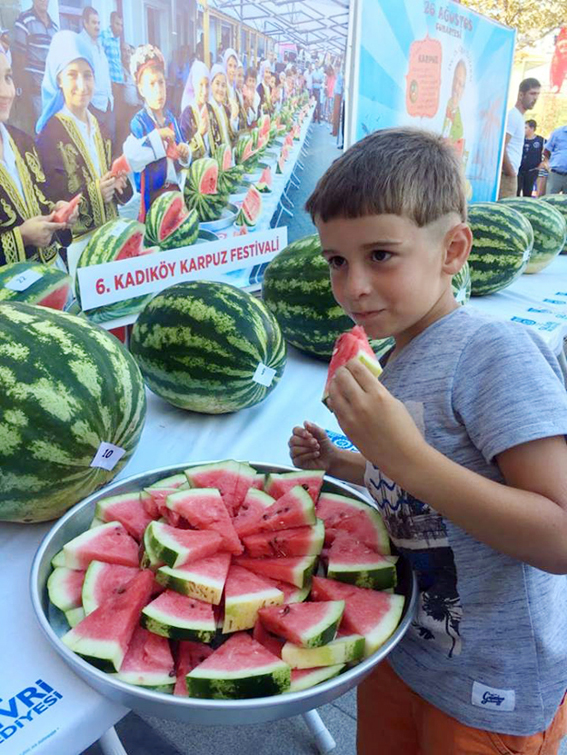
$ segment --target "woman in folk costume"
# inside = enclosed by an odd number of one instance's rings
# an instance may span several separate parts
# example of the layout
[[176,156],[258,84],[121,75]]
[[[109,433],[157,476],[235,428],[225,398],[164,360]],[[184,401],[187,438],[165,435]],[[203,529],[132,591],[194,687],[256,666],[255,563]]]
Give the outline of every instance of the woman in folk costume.
[[140,95],[144,102],[143,108],[133,117],[130,125],[131,133],[124,143],[123,151],[133,171],[137,188],[141,195],[141,204],[139,218],[143,223],[150,205],[155,198],[166,191],[179,190],[181,185],[181,169],[188,167],[191,161],[191,153],[189,145],[185,143],[180,126],[173,112],[166,107],[167,93],[165,74],[165,62],[161,51],[150,43],[137,47],[131,59],[130,67]]
[[241,98],[237,89],[237,76],[240,63],[237,54],[234,49],[228,48],[223,55],[223,64],[227,79],[227,92],[229,117],[236,127],[235,139],[239,132],[247,127],[246,119]]
[[239,127],[241,131],[248,129],[248,115],[245,103],[244,95],[245,75],[245,71],[243,65],[239,58],[236,74],[235,89],[239,105]]
[[256,88],[260,98],[260,112],[270,114],[273,112],[273,107],[271,93],[271,81],[272,71],[269,59],[262,62],[260,69],[260,82]]
[[116,202],[126,202],[133,194],[126,175],[114,176],[110,173],[111,143],[107,135],[101,132],[97,118],[87,109],[94,93],[95,67],[90,51],[82,37],[70,31],[60,31],[54,36],[47,56],[42,88],[42,112],[36,126],[38,152],[46,176],[45,193],[50,201],[69,200],[80,193],[79,216],[73,228],[73,235],[77,236],[97,228],[118,215]]
[[[60,248],[71,243],[72,235],[66,224],[53,222],[54,211],[65,203],[54,205],[47,200],[43,192],[46,180],[33,141],[27,134],[7,124],[15,95],[15,89],[10,62],[0,48],[0,265],[30,260],[51,264],[57,261]],[[78,212],[76,208],[70,222],[75,222]]]
[[208,107],[210,80],[208,67],[201,60],[195,60],[192,65],[186,82],[181,104],[182,112],[180,123],[181,131],[185,142],[189,144],[193,160],[203,157],[211,153],[209,135],[209,112]]
[[227,78],[222,64],[215,64],[211,71],[211,87],[209,99],[209,112],[210,130],[209,135],[212,142],[211,146],[212,150],[222,144],[233,145],[236,140],[238,131],[237,124],[237,118],[233,119],[229,117],[229,110],[227,100]]

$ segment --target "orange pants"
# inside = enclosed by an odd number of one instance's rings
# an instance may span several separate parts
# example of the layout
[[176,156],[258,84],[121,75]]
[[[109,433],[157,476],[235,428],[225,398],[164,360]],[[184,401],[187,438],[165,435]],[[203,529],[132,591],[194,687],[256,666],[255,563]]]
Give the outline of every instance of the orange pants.
[[529,736],[519,736],[489,732],[464,725],[427,702],[411,690],[395,673],[388,662],[384,661],[358,686],[358,710],[357,755],[556,755],[562,738],[567,731],[567,704],[564,700],[548,730]]

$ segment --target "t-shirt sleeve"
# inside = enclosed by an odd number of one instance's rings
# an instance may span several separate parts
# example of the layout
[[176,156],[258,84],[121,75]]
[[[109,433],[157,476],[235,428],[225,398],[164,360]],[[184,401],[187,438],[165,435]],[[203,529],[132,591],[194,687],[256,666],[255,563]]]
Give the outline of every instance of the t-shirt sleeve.
[[465,427],[472,441],[489,463],[496,455],[517,445],[541,438],[567,434],[567,392],[557,359],[540,337],[523,326],[509,322],[494,321],[485,324],[476,331],[463,350],[455,375],[453,390],[453,408]]

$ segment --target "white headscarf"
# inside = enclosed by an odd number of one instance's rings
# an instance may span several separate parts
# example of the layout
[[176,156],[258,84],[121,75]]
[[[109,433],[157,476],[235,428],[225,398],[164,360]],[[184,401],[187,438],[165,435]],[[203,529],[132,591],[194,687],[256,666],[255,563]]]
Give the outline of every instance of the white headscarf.
[[192,65],[185,85],[181,105],[182,112],[188,105],[195,105],[200,82],[205,78],[210,81],[209,69],[201,60],[195,60]]

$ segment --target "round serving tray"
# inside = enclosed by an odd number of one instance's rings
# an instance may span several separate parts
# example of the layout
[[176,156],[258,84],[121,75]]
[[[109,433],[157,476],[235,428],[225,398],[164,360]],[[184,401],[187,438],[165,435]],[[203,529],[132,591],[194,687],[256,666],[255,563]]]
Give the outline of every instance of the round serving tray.
[[[332,679],[303,691],[270,697],[231,701],[188,698],[165,694],[126,684],[92,666],[70,650],[59,639],[69,629],[63,614],[50,604],[47,592],[47,580],[52,570],[51,559],[70,540],[89,528],[97,501],[103,497],[125,493],[147,487],[163,477],[179,473],[193,464],[187,463],[163,468],[134,476],[103,488],[76,505],[55,523],[39,547],[32,565],[30,583],[32,605],[43,634],[55,650],[79,677],[105,697],[141,713],[191,723],[209,725],[233,725],[245,723],[260,723],[297,715],[331,702],[357,685],[399,642],[412,622],[416,613],[418,590],[416,580],[407,561],[401,557],[398,562],[398,586],[395,590],[406,597],[401,622],[394,633],[380,649],[366,660]],[[329,477],[325,477],[323,490],[355,497],[368,503],[364,496],[349,486]],[[296,471],[292,467],[250,462],[259,472],[277,472]]]
[[213,241],[218,241],[219,237],[211,231],[200,228],[197,239],[194,243],[194,245],[197,244],[205,243]]
[[212,221],[201,222],[199,226],[201,230],[216,231],[226,229],[232,225],[238,212],[238,207],[231,203],[228,203],[223,209],[222,213],[219,219]]

